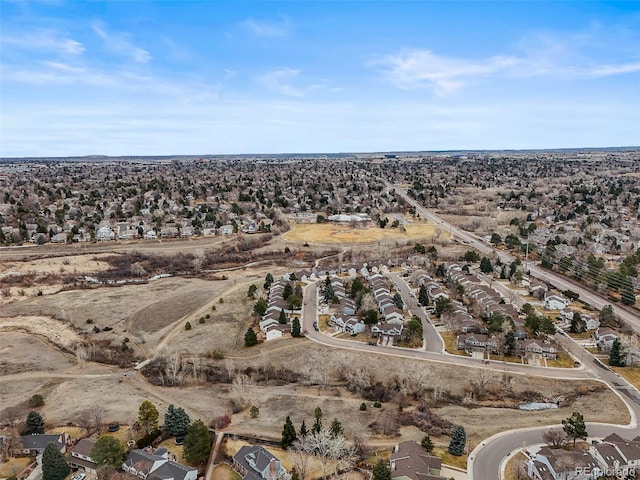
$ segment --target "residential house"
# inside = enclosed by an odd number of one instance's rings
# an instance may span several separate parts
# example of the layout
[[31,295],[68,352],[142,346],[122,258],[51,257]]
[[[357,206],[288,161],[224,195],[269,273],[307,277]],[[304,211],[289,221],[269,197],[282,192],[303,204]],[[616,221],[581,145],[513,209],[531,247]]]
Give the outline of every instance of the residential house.
[[96,439],[90,438],[83,438],[75,445],[71,449],[69,454],[66,458],[70,468],[83,470],[89,473],[95,474],[97,467],[96,462],[92,459],[90,454],[96,442]]
[[532,339],[525,339],[517,343],[516,353],[521,356],[528,357],[536,356],[548,359],[556,359],[558,351],[556,344],[548,340],[543,341]]
[[223,225],[218,228],[217,233],[220,235],[231,235],[234,233],[234,229],[233,225],[229,224],[225,225]]
[[71,443],[69,435],[63,432],[58,434],[39,434],[25,435],[21,436],[22,452],[25,455],[37,456],[37,462],[41,464],[41,456],[46,447],[49,443],[55,443],[61,453],[66,453],[68,447]]
[[464,350],[471,355],[474,352],[484,352],[489,351],[493,353],[498,353],[498,343],[496,339],[492,338],[484,334],[468,333],[470,334],[462,334],[457,336],[456,343],[458,350]]
[[114,240],[116,235],[110,226],[105,225],[101,227],[96,231],[96,240],[101,241],[107,241]]
[[618,478],[624,478],[631,471],[637,472],[640,467],[640,436],[630,440],[628,440],[614,433],[606,437],[600,442],[593,442],[590,447],[589,451],[602,470],[608,472],[614,472]]
[[593,335],[594,340],[601,350],[605,351],[609,351],[612,346],[614,341],[619,338],[618,333],[614,330],[610,328],[606,327],[598,327],[595,331]]
[[398,338],[402,335],[403,325],[398,325],[392,324],[385,322],[379,322],[371,327],[371,331],[374,336],[378,336]]
[[138,477],[143,480],[197,480],[197,469],[183,465],[173,461],[168,460],[168,451],[164,448],[158,448],[148,447],[144,449],[131,450],[121,466],[122,470]]
[[548,286],[545,284],[536,280],[531,280],[528,289],[530,295],[540,299],[544,297],[548,291]]
[[400,443],[393,448],[390,458],[391,480],[445,480],[445,477],[440,476],[441,470],[441,459],[431,455],[420,445],[413,441],[406,441]]
[[557,295],[551,295],[545,297],[543,301],[543,307],[547,310],[564,310],[570,304],[569,300],[561,296]]
[[330,317],[329,323],[334,326],[335,329],[342,332],[352,334],[357,334],[363,332],[365,329],[365,324],[356,318],[349,315],[339,314],[335,314]]
[[531,453],[530,458],[527,464],[528,474],[532,480],[594,480],[600,477],[603,473],[599,466],[597,461],[587,452],[575,451],[569,451],[562,449],[552,449],[545,446],[535,453]]
[[278,458],[273,455],[262,446],[255,445],[251,446],[243,446],[233,457],[233,468],[242,476],[243,480],[276,480],[284,477],[287,473]]

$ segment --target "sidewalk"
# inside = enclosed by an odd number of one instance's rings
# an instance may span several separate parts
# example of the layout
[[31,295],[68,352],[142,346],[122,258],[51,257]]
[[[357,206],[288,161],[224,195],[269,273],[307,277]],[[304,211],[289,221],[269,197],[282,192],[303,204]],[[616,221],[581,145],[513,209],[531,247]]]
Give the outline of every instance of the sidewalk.
[[448,479],[452,478],[456,480],[467,480],[467,475],[466,471],[463,471],[456,468],[445,465],[442,465],[441,471],[440,475]]

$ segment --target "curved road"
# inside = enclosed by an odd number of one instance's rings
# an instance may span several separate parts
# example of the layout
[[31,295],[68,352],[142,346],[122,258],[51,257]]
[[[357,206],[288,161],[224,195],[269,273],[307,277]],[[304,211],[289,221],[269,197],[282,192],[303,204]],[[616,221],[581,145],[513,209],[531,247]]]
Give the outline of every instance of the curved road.
[[[485,254],[492,254],[498,256],[502,262],[507,263],[514,261],[516,257],[502,250],[497,249],[475,235],[460,229],[445,221],[437,215],[421,205],[407,194],[407,190],[398,186],[389,185],[395,192],[416,209],[421,216],[449,231],[451,236]],[[606,297],[585,288],[581,285],[551,271],[546,270],[536,265],[529,263],[528,268],[531,275],[552,285],[561,290],[570,289],[579,294],[581,299],[597,308],[601,309],[606,305],[612,304]],[[635,331],[640,334],[640,315],[617,305],[612,305],[615,314],[626,323]]]
[[[438,352],[439,346],[431,347],[437,351],[413,350],[397,347],[373,346],[358,342],[327,336],[315,330],[312,325],[317,319],[318,294],[317,281],[305,287],[301,326],[307,337],[311,340],[330,347],[437,362],[477,368],[484,368],[521,375],[577,380],[586,379],[601,381],[622,399],[628,408],[631,420],[629,425],[620,425],[588,423],[588,430],[591,437],[603,437],[614,432],[626,438],[633,438],[640,433],[637,422],[640,417],[640,394],[637,389],[599,362],[572,339],[560,333],[555,335],[555,340],[582,362],[581,367],[572,369],[538,367],[495,361],[484,364],[475,359]],[[512,451],[525,445],[543,443],[542,433],[555,425],[502,432],[480,443],[468,457],[468,479],[484,480],[498,477],[502,460],[510,455]],[[398,279],[396,286],[401,287],[404,282]]]

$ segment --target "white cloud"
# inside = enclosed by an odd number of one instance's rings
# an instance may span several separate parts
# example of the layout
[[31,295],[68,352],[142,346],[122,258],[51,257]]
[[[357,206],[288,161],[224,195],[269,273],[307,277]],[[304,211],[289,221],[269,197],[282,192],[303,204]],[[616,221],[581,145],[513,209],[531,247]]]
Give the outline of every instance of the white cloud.
[[129,35],[125,33],[113,33],[107,32],[105,28],[99,23],[94,23],[91,28],[100,38],[104,40],[106,48],[112,52],[126,56],[139,63],[147,63],[152,59],[151,54],[145,49],[135,45],[129,40]]
[[240,27],[246,32],[258,37],[267,38],[283,38],[288,36],[290,28],[289,22],[285,20],[277,22],[274,22],[262,20],[257,20],[250,18],[240,23]]
[[17,36],[3,36],[0,42],[12,46],[12,48],[17,48],[25,50],[46,51],[52,51],[59,54],[78,55],[82,54],[85,50],[84,46],[79,42],[71,38],[62,36],[55,32],[43,30],[27,32]]
[[485,77],[517,66],[523,61],[515,57],[505,56],[496,56],[481,60],[461,59],[437,55],[428,50],[415,50],[405,51],[394,55],[388,55],[376,58],[369,64],[373,66],[381,66],[389,80],[399,88],[408,89],[425,87],[433,89],[438,95],[453,92],[480,77]]
[[[485,58],[473,58],[453,57],[437,54],[425,49],[404,50],[393,54],[376,56],[368,62],[368,66],[380,69],[387,80],[397,87],[403,89],[429,88],[439,95],[444,95],[488,78],[527,78],[543,76],[564,79],[580,79],[597,78],[634,73],[640,71],[640,60],[636,52],[635,58],[620,60],[616,63],[605,63],[591,58],[589,49],[580,47],[578,43],[588,44],[584,38],[577,36],[564,42],[558,39],[540,35],[532,44],[521,44],[521,53],[516,55],[497,55]],[[599,52],[598,58],[611,58]]]
[[301,70],[289,68],[277,68],[266,73],[259,77],[259,82],[269,89],[284,95],[295,97],[303,97],[312,91],[320,88],[324,85],[317,83],[312,83],[305,86],[299,86],[294,83],[300,78]]

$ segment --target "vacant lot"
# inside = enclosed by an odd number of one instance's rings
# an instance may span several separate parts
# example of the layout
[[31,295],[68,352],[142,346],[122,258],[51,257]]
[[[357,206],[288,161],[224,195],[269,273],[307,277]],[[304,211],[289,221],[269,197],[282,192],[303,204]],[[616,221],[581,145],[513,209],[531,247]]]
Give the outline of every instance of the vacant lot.
[[285,241],[297,243],[322,244],[338,244],[369,243],[381,240],[407,240],[428,239],[439,236],[448,237],[448,233],[444,232],[431,223],[414,223],[403,225],[404,231],[399,228],[386,228],[382,229],[378,227],[358,228],[353,228],[347,225],[325,224],[301,224],[293,225],[291,230],[284,234],[281,238]]

